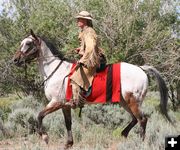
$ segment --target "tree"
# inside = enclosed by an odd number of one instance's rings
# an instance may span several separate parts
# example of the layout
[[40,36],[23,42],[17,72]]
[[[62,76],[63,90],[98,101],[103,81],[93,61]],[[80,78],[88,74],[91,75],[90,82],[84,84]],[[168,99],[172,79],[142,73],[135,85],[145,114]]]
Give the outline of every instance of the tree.
[[[65,52],[78,47],[78,39],[77,41],[78,28],[76,27],[74,17],[79,11],[86,10],[92,13],[94,18],[94,26],[101,40],[101,46],[105,49],[107,58],[109,63],[120,61],[124,61],[139,65],[147,64],[155,66],[163,75],[171,90],[170,95],[171,99],[178,103],[179,97],[180,82],[179,75],[180,57],[179,59],[180,50],[178,46],[179,44],[179,29],[178,31],[179,24],[178,11],[175,10],[179,1],[168,0],[170,1],[160,0],[142,0],[144,1],[136,0],[86,0],[82,1],[78,0],[55,0],[51,1],[45,0],[41,1],[29,0],[13,0],[7,4],[0,18],[0,41],[1,49],[0,54],[1,62],[0,64],[2,72],[7,76],[6,80],[10,78],[13,79],[7,84],[1,76],[1,87],[3,86],[7,87],[17,81],[17,77],[23,76],[19,69],[14,68],[9,70],[9,74],[4,73],[4,66],[8,66],[7,60],[9,60],[22,39],[28,33],[30,28],[36,31],[39,35],[44,36],[52,41],[61,51]],[[39,78],[35,72],[35,66],[32,68],[27,67],[32,70],[29,76],[39,80]],[[74,57],[74,53],[70,55],[66,55],[66,57]]]

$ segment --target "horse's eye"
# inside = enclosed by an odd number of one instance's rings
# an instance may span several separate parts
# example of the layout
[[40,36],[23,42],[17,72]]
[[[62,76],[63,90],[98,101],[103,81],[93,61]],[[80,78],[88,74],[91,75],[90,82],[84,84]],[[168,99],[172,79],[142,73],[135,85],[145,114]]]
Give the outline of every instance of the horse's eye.
[[29,46],[32,44],[30,43],[25,43]]
[[34,44],[32,42],[28,42],[30,43],[27,43],[27,45],[29,48],[33,48]]

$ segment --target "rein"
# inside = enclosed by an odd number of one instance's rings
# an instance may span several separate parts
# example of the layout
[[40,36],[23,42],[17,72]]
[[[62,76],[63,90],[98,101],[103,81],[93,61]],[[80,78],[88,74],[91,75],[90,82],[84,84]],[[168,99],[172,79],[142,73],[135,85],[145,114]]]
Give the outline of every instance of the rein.
[[[63,60],[60,61],[60,62],[51,74],[39,85],[42,86],[43,86],[45,82],[51,78],[52,76],[57,70],[63,62]],[[64,85],[65,79],[69,76],[70,76],[72,72],[73,72],[79,68],[81,64],[76,65],[72,70],[71,70],[69,74],[65,76],[63,80],[63,84],[61,85]],[[73,53],[71,52],[75,50],[73,48],[72,51],[71,49],[69,53],[66,54],[68,54]],[[54,55],[56,57],[59,55]],[[51,57],[51,56],[50,55],[50,57]]]
[[63,60],[60,61],[60,62],[52,72],[40,85],[41,86],[43,86],[45,82],[49,80],[57,70],[63,62]]
[[66,78],[70,76],[73,72],[79,68],[81,64],[78,64],[74,66],[71,70],[69,74],[68,74],[64,77],[62,85],[64,85],[65,81]]

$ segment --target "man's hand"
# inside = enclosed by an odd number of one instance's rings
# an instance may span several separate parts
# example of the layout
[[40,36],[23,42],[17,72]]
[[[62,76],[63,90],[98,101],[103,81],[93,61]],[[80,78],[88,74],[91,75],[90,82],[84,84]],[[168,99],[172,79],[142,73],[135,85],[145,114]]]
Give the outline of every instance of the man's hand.
[[74,50],[76,51],[74,52],[79,53],[80,49],[80,47],[79,47]]
[[82,66],[84,64],[79,61],[77,61],[77,65]]

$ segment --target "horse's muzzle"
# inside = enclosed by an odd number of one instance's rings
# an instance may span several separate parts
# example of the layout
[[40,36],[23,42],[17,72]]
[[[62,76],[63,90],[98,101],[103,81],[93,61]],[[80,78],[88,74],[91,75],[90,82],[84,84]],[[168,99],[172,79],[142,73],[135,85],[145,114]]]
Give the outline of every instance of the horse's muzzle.
[[13,64],[17,65],[15,66],[21,67],[23,63],[23,61],[21,61],[21,58],[13,58],[12,60]]

